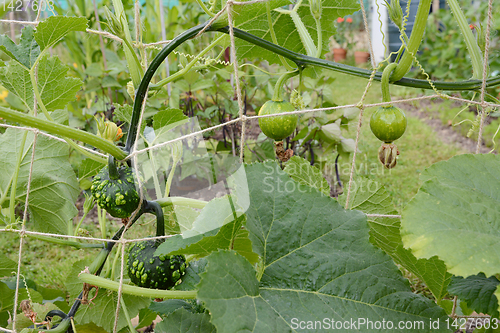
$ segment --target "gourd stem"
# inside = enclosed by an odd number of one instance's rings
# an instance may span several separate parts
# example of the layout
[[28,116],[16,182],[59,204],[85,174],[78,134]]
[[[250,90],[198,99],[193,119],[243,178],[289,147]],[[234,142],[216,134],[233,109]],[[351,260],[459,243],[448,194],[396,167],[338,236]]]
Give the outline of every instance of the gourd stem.
[[58,316],[62,319],[68,318],[67,317],[67,316],[63,311],[59,310],[50,310],[46,315],[45,320],[46,320],[50,319],[47,317],[51,317]]
[[423,37],[425,30],[426,24],[429,14],[431,4],[433,0],[421,0],[418,6],[417,13],[415,18],[415,22],[413,28],[407,47],[397,67],[394,71],[392,75],[392,81],[396,81],[402,79],[409,70],[413,62],[413,55],[415,55],[419,47]]
[[18,123],[22,125],[33,127],[46,132],[86,143],[91,145],[107,153],[112,155],[116,158],[121,160],[126,158],[127,154],[114,144],[109,141],[99,137],[91,133],[77,129],[64,125],[39,118],[20,112],[16,111],[0,106],[0,117],[10,121]]
[[156,216],[157,220],[157,225],[156,236],[161,237],[159,236],[164,236],[164,229],[165,231],[164,222],[164,216],[162,208],[158,202],[154,201],[146,201],[145,210],[146,212],[151,213],[152,213]]
[[[196,290],[190,291],[166,290],[152,289],[135,286],[126,284],[122,284],[122,293],[136,296],[156,298],[175,299],[196,299],[197,294]],[[117,292],[120,285],[118,282],[109,280],[101,277],[86,273],[83,273],[78,276],[80,280],[86,283]]]
[[200,209],[204,208],[207,204],[208,202],[205,201],[188,198],[180,197],[170,197],[166,198],[162,198],[155,200],[159,205],[163,207],[175,205],[176,206],[183,206],[187,207]]
[[66,317],[59,323],[57,327],[50,329],[34,328],[30,328],[30,333],[32,330],[36,330],[39,332],[61,333],[63,333],[67,332],[67,331],[71,325],[71,319],[68,317]]
[[391,102],[391,98],[389,90],[389,79],[393,70],[399,65],[396,63],[391,63],[385,68],[383,72],[381,81],[382,97],[384,102]]
[[[89,272],[92,274],[99,275],[104,265],[109,254],[115,245],[114,241],[119,240],[121,236],[126,230],[126,226],[122,226],[115,234],[112,238],[113,241],[107,243],[105,248],[101,250],[96,259],[92,263],[89,268]],[[81,300],[83,295],[83,291],[82,291],[73,305],[68,313],[68,318],[74,317],[78,309],[81,304]],[[145,211],[145,205],[144,202],[140,210],[128,224],[128,228],[134,224],[142,215]],[[55,332],[54,330],[50,332]]]
[[108,158],[108,162],[109,176],[111,180],[116,180],[120,178],[120,176],[117,168],[116,165],[114,157],[111,155],[109,155]]
[[144,74],[136,93],[131,120],[127,136],[125,151],[130,152],[135,140],[137,133],[137,128],[140,117],[142,105],[148,89],[149,84],[157,70],[166,58],[173,50],[186,41],[196,36],[199,32],[203,30],[208,22],[206,22],[190,29],[177,36],[161,50],[153,60]]
[[276,83],[272,100],[276,102],[280,102],[283,101],[283,96],[282,89],[285,82],[291,78],[299,74],[300,73],[299,68],[295,70],[290,72],[287,72],[280,76],[280,77]]
[[[234,36],[243,40],[291,60],[299,66],[305,67],[308,66],[315,66],[354,76],[370,79],[373,71],[343,64],[336,63],[328,60],[311,57],[297,53],[251,34],[238,28],[234,28]],[[451,82],[437,81],[431,81],[435,88],[439,90],[456,91],[463,91],[480,90],[482,85],[482,80],[468,80]],[[418,79],[402,78],[396,81],[393,74],[392,80],[392,84],[423,89],[434,89],[428,81],[424,79]],[[486,80],[486,87],[491,87],[500,85],[500,76],[496,76]],[[381,81],[382,72],[376,72],[372,79],[376,81]],[[219,31],[229,34],[229,27],[218,28]]]

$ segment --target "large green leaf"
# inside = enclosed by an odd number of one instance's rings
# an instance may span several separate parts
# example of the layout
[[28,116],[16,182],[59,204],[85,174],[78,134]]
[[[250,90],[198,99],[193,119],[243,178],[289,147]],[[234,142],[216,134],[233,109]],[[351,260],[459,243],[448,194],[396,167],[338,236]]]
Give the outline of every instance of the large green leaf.
[[4,277],[11,276],[13,271],[17,270],[17,263],[12,260],[2,253],[0,253],[0,278]]
[[204,314],[199,313],[197,314],[190,312],[183,308],[181,308],[156,325],[155,330],[156,333],[211,333],[211,332],[215,333],[216,331],[215,327],[210,323],[210,315],[203,313]]
[[174,255],[178,254],[191,255],[200,258],[208,255],[212,252],[222,249],[233,249],[240,253],[253,263],[257,262],[257,256],[252,250],[252,246],[248,236],[248,231],[240,229],[245,219],[243,215],[233,221],[224,225],[219,229],[212,230],[202,235],[198,235],[184,239],[182,235],[177,235],[172,237],[166,242],[162,243],[155,252],[155,255]]
[[[401,320],[421,321],[424,326],[419,332],[431,331],[429,326],[430,318],[443,321],[446,317],[445,312],[430,300],[411,292],[408,283],[388,256],[369,242],[369,228],[364,214],[358,211],[346,211],[333,199],[322,194],[315,189],[297,183],[286,175],[274,161],[246,166],[251,202],[247,215],[247,226],[255,251],[262,259],[262,270],[256,273],[261,276],[260,283],[252,265],[237,253],[228,251],[219,251],[208,256],[208,265],[200,283],[198,297],[206,303],[218,332],[288,332],[300,330],[297,321],[354,321],[363,320],[380,321],[385,318],[396,324]],[[294,181],[294,191],[278,191],[278,185]],[[307,331],[323,332],[326,326]],[[442,323],[440,331],[447,331]],[[368,331],[386,331],[381,328]],[[360,327],[359,331],[367,331],[365,327]]]
[[435,164],[422,173],[423,184],[414,198],[404,209],[402,220],[402,235],[404,245],[412,250],[417,258],[429,258],[436,255],[443,260],[451,273],[465,277],[483,272],[487,277],[500,273],[500,211],[498,207],[500,200],[500,157],[496,155],[479,155],[463,154]]
[[176,235],[172,237],[166,242],[162,243],[155,252],[155,255],[171,255],[178,254],[193,255],[197,257],[203,257],[219,249],[234,249],[247,258],[251,262],[257,262],[257,255],[253,253],[251,243],[248,237],[248,232],[241,228],[245,220],[245,216],[241,214],[241,210],[231,211],[238,199],[234,196],[224,196],[224,197],[213,199],[203,208],[199,215],[193,216],[192,227],[190,230],[186,230],[182,235]]
[[132,106],[127,104],[123,105],[122,105],[115,103],[113,105],[115,109],[114,110],[114,114],[115,120],[118,120],[123,122],[130,123],[131,118],[132,116],[133,108]]
[[86,31],[88,20],[84,17],[74,17],[56,16],[52,16],[38,24],[34,37],[36,41],[42,50],[48,47],[52,46],[65,36],[72,31]]
[[497,309],[497,311],[499,311],[500,313],[500,302],[498,302],[498,299],[500,299],[500,285],[498,285],[496,290],[494,294],[496,296],[497,300],[497,301],[499,305]]
[[81,333],[107,333],[105,330],[98,326],[92,323],[87,323],[89,324],[79,325],[75,325],[76,332]]
[[31,83],[30,73],[24,66],[16,62],[11,62],[6,66],[0,68],[0,84],[6,88],[10,92],[15,95],[19,97],[22,101],[29,109],[33,109],[33,87]]
[[301,158],[297,156],[292,156],[289,161],[287,161],[284,171],[293,179],[299,183],[305,185],[313,187],[317,189],[326,195],[330,196],[330,187],[327,181],[322,175],[321,171],[316,167],[310,165],[310,162],[305,159]]
[[[273,42],[267,13],[266,4],[270,5],[271,13],[271,20],[277,40],[277,44],[293,51],[305,54],[305,48],[301,41],[297,28],[289,15],[277,12],[275,9],[291,4],[291,1],[283,0],[270,0],[272,1],[256,3],[251,5],[235,6],[235,10],[239,13],[234,20],[237,27],[269,41]],[[351,14],[359,9],[359,3],[355,0],[323,0],[321,21],[322,29],[322,56],[328,49],[329,39],[335,32],[334,22],[336,18]],[[236,42],[237,48],[237,55],[240,59],[260,57],[274,63],[278,63],[279,59],[277,55],[267,51],[247,42],[238,39]],[[316,46],[318,41],[317,35],[316,24],[309,7],[309,1],[302,1],[298,10],[298,14]]]
[[[47,55],[41,58],[38,65],[37,85],[43,102],[48,111],[52,111],[58,109],[63,109],[70,101],[74,100],[77,92],[81,89],[82,81],[77,78],[67,76],[68,67],[61,62],[57,57],[50,57]],[[34,103],[34,94],[29,71],[17,62],[10,62],[6,67],[0,68],[0,82],[4,87],[17,96],[31,109]]]
[[[68,160],[69,149],[67,144],[40,135],[37,139],[31,183],[28,205],[30,216],[30,222],[34,223],[34,229],[38,231],[64,234],[68,232],[68,223],[78,212],[75,205],[79,192],[76,176]],[[0,187],[3,192],[9,189],[14,173],[21,145],[25,132],[13,129],[7,129],[5,133],[0,136],[0,155],[4,157],[0,161]],[[32,152],[33,133],[29,132],[26,137],[26,141],[19,170],[16,193],[16,202],[24,204],[25,200]]]
[[[43,304],[33,303],[31,305],[32,309],[35,314],[36,322],[40,323],[45,320],[45,316],[49,311],[56,310],[61,310],[57,306],[49,302]],[[25,315],[19,315],[16,319],[16,329],[20,329],[29,328],[29,326],[33,326],[33,321]]]
[[457,296],[461,299],[467,302],[468,307],[478,313],[490,314],[493,318],[498,318],[499,313],[498,309],[499,303],[495,292],[500,282],[494,275],[488,278],[482,273],[465,278],[459,277],[453,277],[448,288],[449,292]]
[[189,262],[185,275],[182,278],[182,283],[174,287],[175,290],[195,290],[197,285],[200,281],[200,274],[205,271],[207,263],[206,257],[199,260]]
[[[92,304],[82,305],[75,317],[75,321],[82,324],[93,323],[101,327],[108,332],[112,332],[114,323],[118,298],[117,297],[117,293],[99,287],[99,291],[97,297],[92,302]],[[145,308],[150,304],[151,300],[147,298],[123,294],[121,294],[127,308],[128,315],[132,318],[139,314],[139,310]],[[127,321],[121,305],[118,322],[118,331],[127,326]]]
[[[0,281],[0,327],[6,327],[9,317],[12,314],[14,306],[15,290],[10,288],[6,283]],[[19,290],[18,303],[18,307],[22,300],[30,299],[34,302],[40,303],[43,301],[43,297],[39,293],[32,289],[20,288]]]
[[80,180],[85,178],[92,177],[98,174],[101,169],[103,168],[103,164],[94,160],[88,158],[84,160],[83,160],[78,169],[78,177]]
[[38,67],[38,88],[46,108],[50,111],[58,109],[62,109],[66,106],[68,102],[73,101],[77,92],[81,89],[82,83],[80,79],[73,77],[68,77],[67,73],[68,67],[61,62],[58,57],[51,57],[45,56],[40,59]]
[[153,119],[153,127],[155,131],[160,130],[164,132],[168,131],[179,124],[183,121],[189,119],[184,114],[182,110],[178,109],[166,108],[168,109],[161,110],[154,114]]
[[[446,267],[443,262],[436,257],[428,259],[417,259],[410,250],[404,248],[400,233],[400,219],[396,218],[382,217],[368,217],[368,221],[370,228],[370,241],[391,256],[395,262],[401,265],[414,274],[425,283],[438,301],[442,299],[447,293],[447,286],[452,275],[447,272]],[[360,210],[367,214],[393,215],[397,215],[398,213],[393,206],[391,198],[382,186],[377,182],[364,178],[358,177],[351,193],[350,208]],[[347,196],[343,195],[339,197],[339,203],[344,204]]]
[[185,300],[177,299],[169,299],[159,302],[152,302],[149,307],[149,310],[154,311],[158,315],[165,317],[171,314],[178,309],[183,308],[190,310],[193,308],[193,304]]
[[4,51],[10,58],[16,61],[25,67],[25,68],[30,69],[36,60],[40,52],[40,47],[36,42],[34,38],[34,31],[33,27],[28,26],[23,28],[21,38],[19,43],[17,46],[7,35],[0,35],[0,50]]

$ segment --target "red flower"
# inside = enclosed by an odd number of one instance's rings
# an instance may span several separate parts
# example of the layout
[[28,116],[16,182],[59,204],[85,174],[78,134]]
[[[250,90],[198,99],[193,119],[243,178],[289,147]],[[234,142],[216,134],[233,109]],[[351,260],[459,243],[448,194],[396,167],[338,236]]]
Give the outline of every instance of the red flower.
[[338,24],[339,23],[340,23],[344,22],[344,18],[340,17],[337,19]]
[[352,18],[349,17],[345,20],[349,23],[352,23],[353,22]]
[[471,30],[475,28],[475,25],[474,24],[470,24],[469,26]]

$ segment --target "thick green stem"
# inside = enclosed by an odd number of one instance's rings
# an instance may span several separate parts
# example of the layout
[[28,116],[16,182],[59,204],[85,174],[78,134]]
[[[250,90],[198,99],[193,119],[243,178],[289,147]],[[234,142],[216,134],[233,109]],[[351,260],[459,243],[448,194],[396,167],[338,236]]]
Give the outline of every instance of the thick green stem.
[[[92,263],[89,268],[90,274],[95,274],[99,275],[109,254],[113,248],[116,242],[108,242],[104,248],[100,252],[96,258]],[[75,316],[78,309],[81,304],[81,300],[83,295],[83,290],[79,295],[77,299],[73,304],[70,310],[67,315],[68,318],[71,318]],[[125,226],[122,226],[115,234],[112,238],[112,240],[119,240],[122,234],[126,231]],[[128,226],[132,226],[144,212],[143,207],[141,209],[129,223]]]
[[45,333],[45,332],[56,333],[63,333],[67,332],[71,325],[71,318],[67,317],[68,318],[65,318],[59,323],[57,327],[50,329],[35,328],[34,330]]
[[176,206],[183,206],[193,208],[202,209],[206,206],[208,202],[200,200],[193,199],[181,197],[167,197],[169,198],[165,198],[157,199],[156,202],[161,205],[160,206],[164,207],[173,205]]
[[408,45],[406,51],[403,55],[397,67],[394,71],[391,78],[392,81],[397,81],[403,78],[406,73],[410,70],[413,62],[413,55],[415,55],[419,47],[422,40],[423,35],[425,31],[426,24],[429,13],[430,7],[433,0],[420,0],[416,15],[414,24]]
[[447,0],[447,1],[452,13],[453,14],[463,36],[468,50],[470,55],[473,68],[473,78],[481,80],[483,75],[483,57],[480,49],[475,38],[474,37],[464,14],[459,5],[458,0]]
[[109,155],[108,158],[108,163],[109,175],[110,179],[115,180],[119,179],[120,177],[115,161],[115,158],[111,155]]
[[287,80],[299,74],[300,72],[298,69],[297,70],[290,72],[285,73],[282,75],[280,77],[276,83],[274,91],[272,100],[278,102],[283,101],[283,95],[282,90],[283,92],[283,86]]
[[157,225],[156,236],[164,236],[164,232],[165,228],[164,223],[164,216],[162,208],[160,204],[155,201],[147,201],[144,208],[145,212],[152,213],[157,217],[157,222],[156,220]]
[[204,23],[188,30],[176,37],[168,44],[163,48],[153,60],[144,75],[137,90],[136,97],[134,103],[133,111],[127,137],[125,149],[128,153],[133,146],[137,133],[137,128],[141,112],[142,105],[150,82],[157,70],[163,62],[166,57],[176,48],[184,42],[194,37],[205,27],[207,23]]
[[[92,274],[96,274],[96,272],[100,271],[104,265],[105,262],[111,250],[110,247],[114,246],[115,242],[111,242],[103,249],[102,249],[94,260],[89,267],[89,272]],[[112,243],[112,246],[108,246],[111,245]]]
[[109,141],[99,137],[93,134],[64,125],[53,122],[35,117],[0,106],[0,117],[10,121],[19,123],[26,126],[34,127],[52,134],[83,142],[91,145],[109,154],[113,155],[116,159],[122,160],[126,158],[127,154],[122,150]]
[[398,63],[392,63],[387,66],[386,67],[383,72],[381,81],[382,97],[384,102],[391,102],[391,98],[389,88],[389,79],[393,70],[397,67]]
[[[91,264],[89,268],[90,274],[100,274],[100,273],[109,254],[113,248],[116,243],[111,241],[107,243],[105,248],[101,250],[101,251],[96,258]],[[129,223],[129,227],[135,223],[144,212],[144,203],[141,209]],[[121,236],[125,230],[125,226],[122,226],[115,234],[111,239],[115,241],[119,240]]]
[[[293,61],[298,65],[306,67],[312,65],[342,73],[367,79],[370,79],[372,71],[329,61],[308,56],[294,52],[268,41],[260,38],[237,28],[234,28],[234,35],[238,38],[277,54],[285,57]],[[437,90],[459,91],[481,90],[482,80],[466,80],[455,82],[431,81]],[[433,89],[427,80],[403,78],[391,83],[397,85],[423,89]],[[500,85],[500,76],[486,80],[486,86],[489,87]],[[376,81],[381,81],[382,72],[376,72],[373,78]],[[229,27],[218,28],[218,31],[229,33]],[[394,76],[390,77],[392,81]]]
[[[196,291],[177,291],[167,290],[151,289],[134,286],[126,284],[122,284],[122,293],[135,296],[155,298],[176,299],[196,299],[197,293]],[[79,279],[83,282],[91,284],[105,289],[110,290],[117,292],[120,284],[117,282],[93,275],[91,274],[83,273],[79,275]]]
[[[172,40],[155,58],[145,73],[137,92],[132,115],[131,123],[129,128],[125,150],[129,152],[135,140],[141,109],[149,84],[157,69],[168,55],[178,46],[187,40],[194,37],[205,27],[207,22],[186,31]],[[371,71],[341,64],[296,53],[277,45],[236,28],[234,28],[234,35],[239,38],[273,52],[294,61],[299,66],[304,67],[308,65],[312,65],[325,68],[352,75],[370,79],[371,75]],[[424,32],[431,0],[421,0],[417,14],[417,22],[409,42],[409,50],[413,52],[417,50]],[[409,52],[404,55],[402,60],[396,70],[401,67],[401,72],[408,61],[408,65],[399,79],[394,79],[398,76],[393,75],[394,84],[426,89],[434,89],[430,83],[426,80],[408,79],[403,78],[413,60],[412,56]],[[476,90],[481,88],[482,81],[478,80],[470,80],[459,82],[432,82],[435,88],[441,90]],[[494,86],[500,84],[500,76],[487,80],[487,87]],[[207,31],[217,30],[228,34],[230,29],[226,26],[221,28],[217,27],[213,28],[208,27]],[[381,80],[381,73],[377,72],[372,79],[379,81]]]

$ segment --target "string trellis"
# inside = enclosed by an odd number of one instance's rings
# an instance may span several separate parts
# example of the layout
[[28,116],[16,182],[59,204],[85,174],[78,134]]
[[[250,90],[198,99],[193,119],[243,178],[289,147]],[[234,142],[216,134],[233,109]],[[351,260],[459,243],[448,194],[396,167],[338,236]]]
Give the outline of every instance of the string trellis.
[[[226,13],[229,21],[230,48],[232,55],[235,79],[235,92],[239,107],[238,117],[224,123],[177,137],[177,138],[142,149],[137,149],[137,140],[133,152],[125,159],[131,159],[137,164],[137,156],[146,152],[164,147],[173,143],[186,139],[236,123],[241,123],[240,161],[243,161],[243,150],[247,128],[246,124],[247,120],[293,114],[304,114],[323,111],[358,107],[360,111],[356,131],[355,148],[352,159],[345,207],[348,209],[355,175],[355,166],[364,108],[387,105],[387,102],[364,104],[365,97],[372,84],[377,68],[375,67],[371,39],[369,46],[374,70],[358,103],[324,108],[307,109],[277,114],[262,116],[245,116],[240,83],[238,76],[238,67],[234,34],[233,13],[234,6],[250,5],[259,2],[265,2],[271,0],[256,0],[244,2],[230,1],[215,15],[214,19]],[[113,332],[117,333],[117,324],[121,302],[125,254],[125,248],[128,243],[170,237],[168,236],[128,239],[122,237],[118,240],[80,236],[64,235],[31,231],[26,229],[26,225],[32,173],[35,157],[36,141],[38,134],[54,140],[65,142],[63,139],[33,128],[1,124],[0,127],[33,132],[34,136],[23,218],[21,229],[8,228],[0,229],[0,232],[18,233],[20,237],[17,272],[16,276],[18,287],[20,283],[22,254],[25,237],[29,235],[97,242],[113,242],[121,244],[119,248],[121,260],[118,298]],[[500,104],[485,102],[485,93],[487,70],[487,65],[490,42],[490,31],[492,19],[492,0],[489,0],[486,30],[485,56],[481,90],[480,101],[475,101],[447,95],[436,91],[436,94],[393,101],[389,104],[394,104],[439,98],[451,99],[467,104],[476,105],[481,108],[481,114],[476,154],[481,146],[484,120],[487,108],[499,108]],[[102,31],[99,25],[97,30],[87,28],[86,32],[121,43],[122,39],[108,32]],[[39,20],[42,4],[40,3],[36,21],[0,20],[1,23],[37,26]],[[168,44],[168,40],[147,44],[137,40],[133,45],[138,48],[153,47]],[[136,27],[136,36],[140,35],[140,13],[136,1],[135,15]],[[400,218],[400,215],[366,214],[370,218]],[[360,4],[366,31],[370,36],[363,0]],[[16,332],[16,311],[13,311],[13,331],[0,327],[0,332]],[[105,155],[83,146],[79,146],[87,151],[104,158]],[[19,288],[17,287],[14,302],[14,310],[18,307]],[[146,100],[145,98],[142,107],[139,128],[142,121]],[[34,97],[34,109],[36,115],[36,97]],[[143,59],[146,64],[148,59]]]

